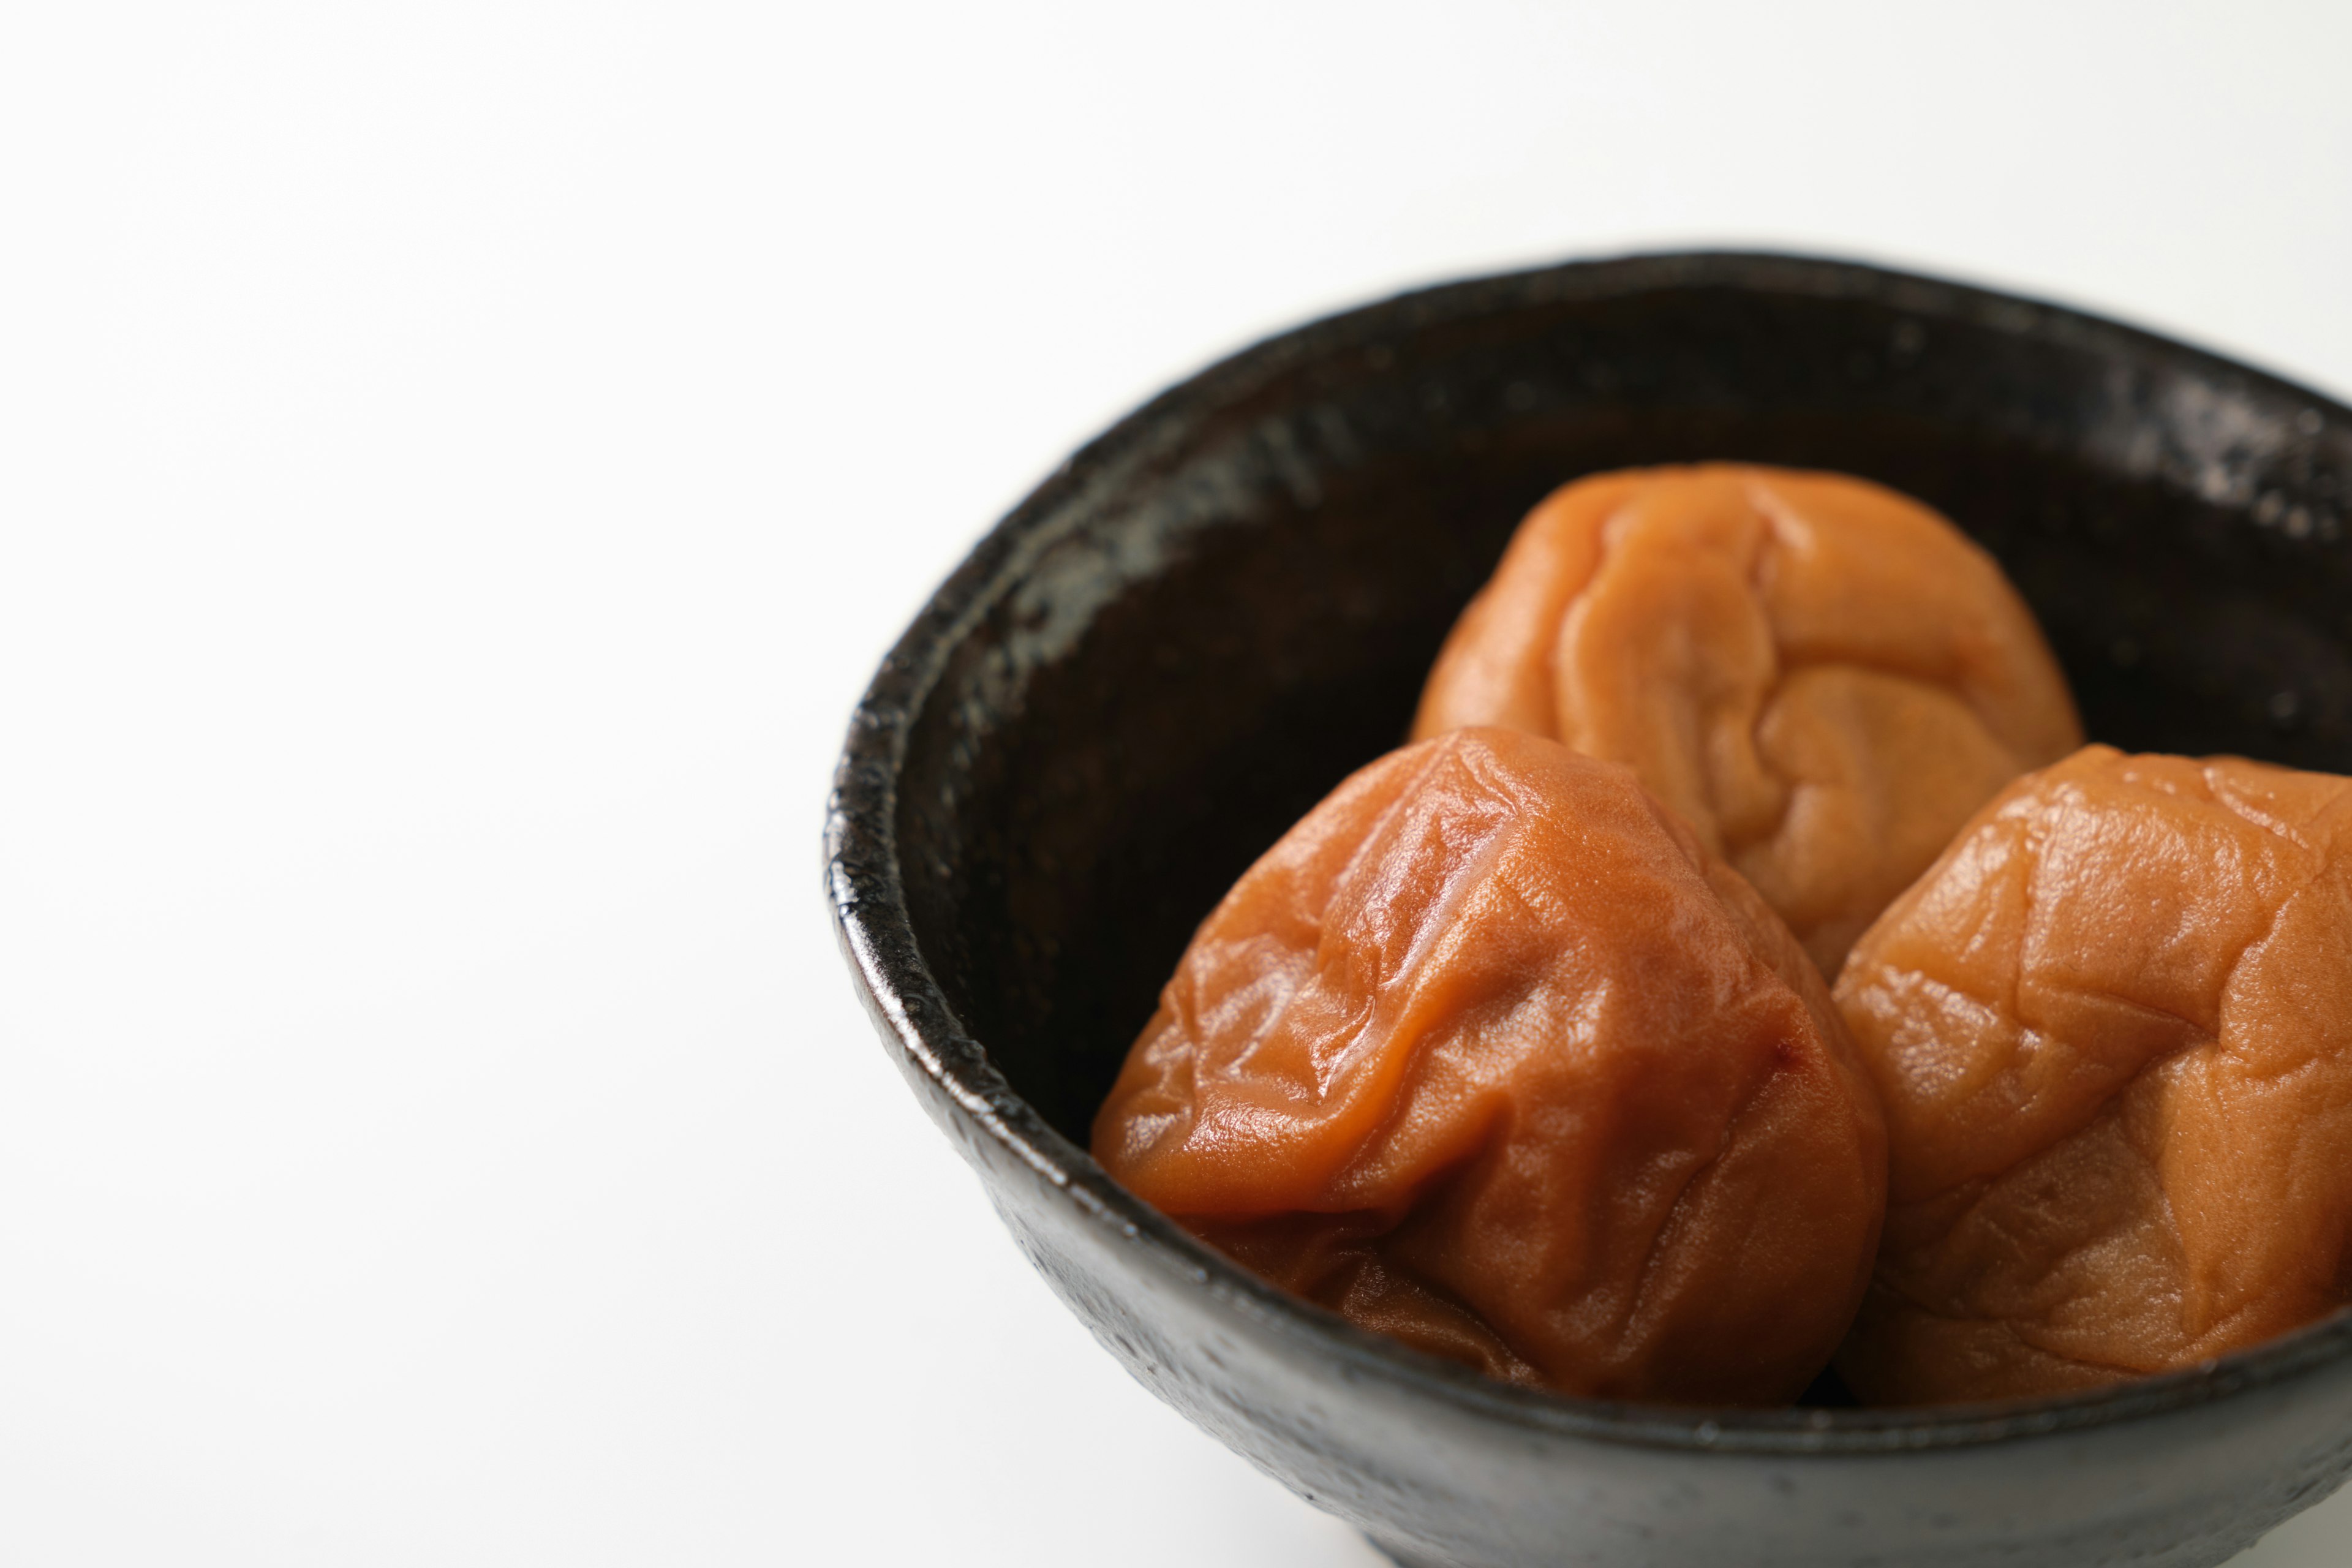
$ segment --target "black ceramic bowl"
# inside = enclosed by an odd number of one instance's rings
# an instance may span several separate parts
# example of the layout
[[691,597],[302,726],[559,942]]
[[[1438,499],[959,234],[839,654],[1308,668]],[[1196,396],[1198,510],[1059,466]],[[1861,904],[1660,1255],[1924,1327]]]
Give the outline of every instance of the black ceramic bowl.
[[1255,1280],[1115,1185],[1085,1151],[1089,1120],[1194,924],[1256,855],[1349,771],[1400,742],[1437,645],[1529,504],[1566,478],[1625,465],[1721,458],[1851,470],[1926,499],[1994,552],[2042,619],[2095,737],[2132,749],[2232,752],[2352,773],[2352,411],[2198,350],[2052,306],[1854,265],[1764,256],[1686,254],[1579,264],[1433,289],[1316,323],[1250,349],[1160,397],[1079,453],[984,539],[890,654],[853,721],[828,822],[828,890],[856,979],[917,1094],[972,1163],[1020,1246],[1101,1342],[1157,1394],[1407,1564],[2215,1564],[2336,1486],[2352,1466],[2352,1323],[2343,1316],[2221,1363],[2098,1394],[1990,1408],[1707,1412],[1575,1401],[1506,1387],[1368,1335]]

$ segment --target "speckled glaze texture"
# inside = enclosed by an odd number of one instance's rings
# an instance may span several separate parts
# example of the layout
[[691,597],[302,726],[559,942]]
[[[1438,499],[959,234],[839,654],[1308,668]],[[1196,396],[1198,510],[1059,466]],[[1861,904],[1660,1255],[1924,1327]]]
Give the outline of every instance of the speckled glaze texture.
[[1530,505],[1568,477],[1611,468],[1717,458],[1848,470],[1923,499],[1994,554],[2042,621],[2095,738],[2133,751],[2242,753],[2303,768],[2352,772],[2352,410],[2214,356],[2064,310],[1865,267],[1791,258],[1693,254],[1584,263],[1433,289],[1311,325],[1244,352],[1160,398],[1079,453],[982,542],[890,654],[854,719],[827,821],[827,890],[857,985],[918,1097],[976,1168],[1017,1242],[1071,1308],[1143,1384],[1265,1469],[1420,1568],[1557,1564],[2218,1564],[2352,1470],[2352,1324],[2342,1316],[2190,1371],[2031,1404],[1879,1412],[1840,1407],[1708,1412],[1579,1401],[1506,1385],[1372,1337],[1249,1276],[1118,1187],[1083,1149],[1088,1123],[1193,928],[1244,868],[1344,775],[1399,743],[1436,648]]

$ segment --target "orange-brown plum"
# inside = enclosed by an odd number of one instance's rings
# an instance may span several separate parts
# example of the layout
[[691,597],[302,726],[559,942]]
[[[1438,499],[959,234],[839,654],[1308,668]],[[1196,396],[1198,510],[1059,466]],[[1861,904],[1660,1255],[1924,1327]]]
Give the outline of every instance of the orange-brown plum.
[[1251,1269],[1366,1327],[1504,1378],[1575,1394],[1680,1403],[1766,1404],[1790,1400],[1828,1361],[1866,1284],[1884,1207],[1882,1118],[1820,976],[1777,915],[1625,769],[1523,732],[1474,727],[1407,746],[1353,774],[1257,861],[1198,930],[1094,1124],[1094,1152],[1127,1187]]
[[2018,773],[2060,759],[2083,741],[2069,692],[2032,616],[1993,560],[1933,510],[1881,486],[1843,475],[1719,464],[1600,474],[1558,489],[1523,521],[1491,580],[1456,624],[1424,689],[1413,733],[1423,737],[1465,724],[1502,725],[1550,736],[1592,756],[1627,763],[1785,918],[1825,974],[1834,977],[1853,940],[1930,862],[1972,812]]
[[1835,994],[1883,1096],[1891,1135],[1890,1210],[1877,1276],[1839,1365],[1865,1399],[1896,1405],[2042,1394],[2189,1365],[2294,1329],[2352,1300],[2352,780],[2236,760],[2129,755],[2095,745],[2005,790],[1856,944]]

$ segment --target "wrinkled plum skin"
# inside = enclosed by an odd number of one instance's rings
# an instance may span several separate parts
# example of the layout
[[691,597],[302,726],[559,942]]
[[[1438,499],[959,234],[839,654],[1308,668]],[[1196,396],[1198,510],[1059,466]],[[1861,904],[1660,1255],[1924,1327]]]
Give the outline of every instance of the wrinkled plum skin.
[[1890,1212],[1878,1272],[1840,1369],[1874,1403],[1913,1404],[2051,1394],[2191,1364],[2273,1337],[2352,1301],[2352,780],[2228,758],[2134,756],[2092,745],[2002,793],[1856,945],[1835,994],[1881,1093],[1891,1130]]
[[2083,742],[2071,697],[2032,616],[1993,561],[1932,510],[1880,486],[1843,475],[1720,464],[1623,471],[1586,478],[1552,493],[1523,521],[1489,583],[1457,622],[1426,684],[1412,732],[1424,737],[1464,723],[1501,725],[1555,737],[1584,753],[1628,763],[1784,917],[1825,974],[1834,978],[1854,937],[1927,867],[1972,812],[2018,773],[2059,759]]
[[1517,731],[1467,728],[1407,747],[1352,775],[1252,868],[1199,929],[1094,1125],[1093,1152],[1124,1185],[1265,1277],[1372,1329],[1502,1377],[1575,1394],[1682,1403],[1787,1402],[1828,1362],[1867,1282],[1884,1205],[1885,1136],[1880,1114],[1822,980],[1781,921],[1626,770]]

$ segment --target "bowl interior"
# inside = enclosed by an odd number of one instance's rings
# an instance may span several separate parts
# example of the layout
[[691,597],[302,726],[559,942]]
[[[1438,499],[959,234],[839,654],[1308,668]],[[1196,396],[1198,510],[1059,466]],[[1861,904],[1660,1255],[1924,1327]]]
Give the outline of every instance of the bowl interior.
[[1530,504],[1568,478],[1626,465],[1722,458],[1840,469],[1881,480],[1938,507],[1997,556],[2042,619],[2095,737],[2127,749],[2239,754],[2352,773],[2352,545],[2344,538],[2352,419],[2323,398],[2174,344],[2068,312],[1874,270],[1765,258],[1643,258],[1460,285],[1361,310],[1264,344],[1170,394],[1092,447],[1006,522],[971,567],[969,606],[911,733],[897,809],[900,865],[918,943],[952,1007],[1016,1092],[1076,1145],[1193,927],[1250,862],[1346,773],[1400,742],[1438,644]]

